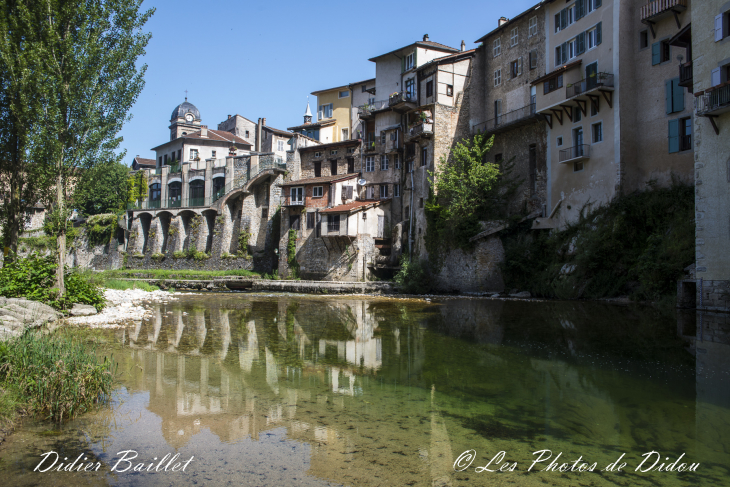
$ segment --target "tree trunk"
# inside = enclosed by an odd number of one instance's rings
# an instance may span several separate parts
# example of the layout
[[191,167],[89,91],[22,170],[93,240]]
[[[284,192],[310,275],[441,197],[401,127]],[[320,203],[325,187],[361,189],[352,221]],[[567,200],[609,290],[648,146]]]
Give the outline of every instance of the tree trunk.
[[56,272],[56,286],[59,290],[59,295],[62,296],[65,294],[65,284],[64,280],[65,268],[66,246],[66,215],[65,215],[63,182],[64,182],[62,171],[62,164],[59,160],[58,174],[57,175],[56,188],[58,219],[57,249],[58,253],[57,260],[58,266]]

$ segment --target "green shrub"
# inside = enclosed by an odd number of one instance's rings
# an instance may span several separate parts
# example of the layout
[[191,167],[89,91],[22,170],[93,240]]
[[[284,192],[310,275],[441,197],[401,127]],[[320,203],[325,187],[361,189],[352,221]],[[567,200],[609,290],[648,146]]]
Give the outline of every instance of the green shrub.
[[425,263],[416,258],[409,262],[409,256],[405,254],[401,258],[400,265],[400,269],[394,278],[401,291],[410,294],[425,294],[431,290],[431,280]]
[[71,419],[80,414],[89,410],[96,404],[107,400],[112,389],[115,367],[112,361],[106,358],[100,359],[93,350],[76,340],[62,337],[45,335],[35,332],[29,332],[11,341],[0,356],[0,381],[16,389],[22,396],[30,412],[42,418],[60,422]]
[[154,253],[151,255],[151,259],[157,262],[164,260],[165,256],[164,254],[160,253]]
[[118,218],[116,214],[101,214],[90,216],[87,220],[85,224],[88,240],[91,245],[105,245],[110,243],[117,225],[117,220]]
[[92,282],[88,280],[80,273],[73,271],[66,271],[64,280],[66,288],[66,295],[59,296],[58,289],[54,287],[55,283],[55,273],[57,265],[53,256],[40,256],[36,254],[32,254],[26,258],[10,258],[5,260],[4,265],[0,270],[0,296],[12,298],[24,297],[30,300],[39,301],[59,309],[65,309],[76,303],[92,305],[100,311],[105,306],[105,302],[102,291]]

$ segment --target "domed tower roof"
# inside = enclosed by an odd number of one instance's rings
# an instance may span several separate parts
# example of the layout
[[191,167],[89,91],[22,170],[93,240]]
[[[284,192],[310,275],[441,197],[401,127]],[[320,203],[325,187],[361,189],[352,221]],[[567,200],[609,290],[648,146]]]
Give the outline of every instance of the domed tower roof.
[[198,109],[192,104],[188,102],[186,97],[186,99],[184,102],[178,105],[173,111],[171,117],[171,122],[179,117],[182,118],[188,113],[192,113],[195,120],[200,120],[200,113]]

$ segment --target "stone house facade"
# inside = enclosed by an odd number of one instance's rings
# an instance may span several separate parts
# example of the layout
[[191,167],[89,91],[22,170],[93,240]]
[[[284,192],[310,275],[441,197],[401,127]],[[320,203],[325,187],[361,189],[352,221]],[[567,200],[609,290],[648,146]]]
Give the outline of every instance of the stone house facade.
[[353,83],[349,85],[351,92],[351,123],[351,138],[356,139],[363,139],[365,134],[359,114],[359,110],[371,103],[375,102],[376,89],[375,85],[376,79],[374,78]]

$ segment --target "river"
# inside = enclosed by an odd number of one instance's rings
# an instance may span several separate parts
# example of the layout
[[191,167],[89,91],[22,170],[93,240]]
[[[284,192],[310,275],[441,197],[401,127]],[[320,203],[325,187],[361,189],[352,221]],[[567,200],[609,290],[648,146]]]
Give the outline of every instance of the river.
[[[473,485],[558,486],[730,486],[730,329],[727,318],[662,312],[650,308],[589,303],[447,298],[431,300],[231,293],[183,296],[180,300],[156,305],[151,318],[128,328],[106,332],[107,349],[118,363],[119,386],[108,405],[59,427],[29,420],[0,448],[0,475],[11,485],[236,485],[469,486]],[[58,452],[60,461],[82,471],[58,471],[50,452]],[[620,458],[621,471],[604,470]],[[656,471],[661,464],[673,465],[671,471]]]

